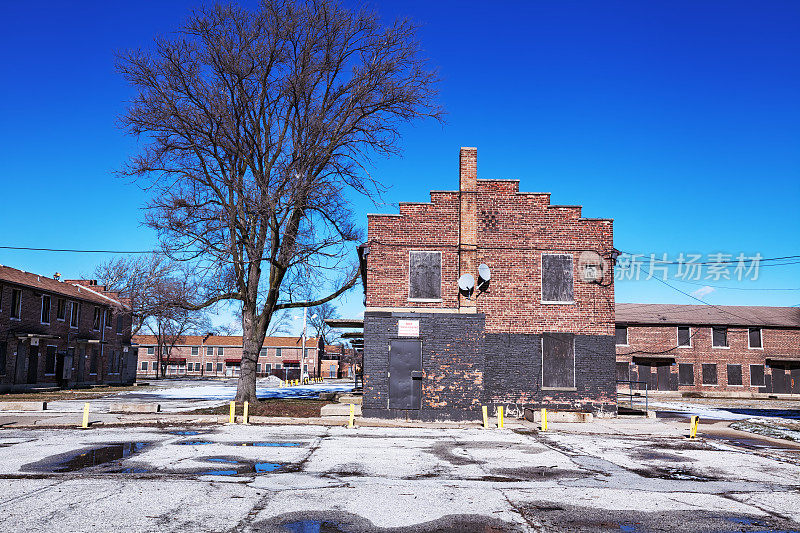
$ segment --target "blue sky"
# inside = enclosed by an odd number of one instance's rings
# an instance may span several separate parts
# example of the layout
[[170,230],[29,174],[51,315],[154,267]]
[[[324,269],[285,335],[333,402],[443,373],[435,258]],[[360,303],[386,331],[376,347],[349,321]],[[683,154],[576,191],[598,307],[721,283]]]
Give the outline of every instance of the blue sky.
[[[775,257],[800,254],[798,212],[800,194],[800,3],[794,1],[578,2],[426,2],[411,0],[373,4],[386,19],[407,15],[421,24],[420,41],[442,77],[441,100],[448,114],[446,124],[420,123],[404,129],[403,158],[377,162],[374,173],[390,188],[379,207],[354,197],[361,221],[365,212],[394,212],[397,201],[427,201],[429,190],[456,188],[458,146],[478,146],[478,177],[520,178],[522,190],[551,192],[553,203],[584,205],[584,216],[614,217],[616,248],[642,254],[721,253]],[[0,41],[3,82],[0,86],[0,171],[4,200],[0,216],[0,245],[70,248],[150,249],[156,245],[153,233],[140,225],[146,192],[111,175],[137,147],[114,124],[131,93],[112,67],[114,50],[148,45],[156,33],[173,30],[197,2],[30,2],[6,3]],[[702,298],[714,304],[800,305],[800,293],[799,289],[800,264],[760,269],[759,281],[709,280],[697,285],[667,280],[687,293],[711,284],[737,288],[704,290]],[[58,271],[69,277],[90,272],[103,255],[0,251],[0,263],[47,275]],[[690,298],[654,280],[618,281],[617,301],[693,303]],[[360,312],[360,294],[354,293],[344,304],[343,315]]]

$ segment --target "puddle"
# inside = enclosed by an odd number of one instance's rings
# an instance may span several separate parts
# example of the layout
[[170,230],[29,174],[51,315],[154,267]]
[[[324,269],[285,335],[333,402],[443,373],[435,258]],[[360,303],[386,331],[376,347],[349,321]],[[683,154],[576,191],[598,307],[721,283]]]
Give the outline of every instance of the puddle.
[[166,432],[169,434],[181,436],[194,436],[206,433],[207,432],[203,432],[195,430],[175,430]]
[[199,475],[228,476],[247,474],[259,474],[272,472],[281,468],[283,466],[277,463],[244,461],[236,459],[221,457],[215,457],[211,458],[204,458],[201,460],[230,466],[222,468],[200,471],[194,474]]
[[144,442],[128,442],[122,443],[111,444],[87,450],[80,453],[69,455],[58,461],[45,466],[45,470],[56,473],[72,472],[126,458],[140,451],[150,443]]
[[226,446],[261,447],[298,447],[302,445],[301,443],[287,442],[220,442],[196,440],[192,440],[188,441],[183,441],[174,443],[178,445],[198,445],[217,444]]
[[339,523],[331,521],[317,520],[301,520],[299,521],[282,524],[282,528],[286,531],[293,533],[346,533],[347,530],[341,528]]
[[762,440],[757,438],[704,434],[703,438],[710,440],[719,441],[731,445],[754,450],[762,449],[763,450],[776,450],[797,451],[797,448],[790,446],[784,447],[777,443]]

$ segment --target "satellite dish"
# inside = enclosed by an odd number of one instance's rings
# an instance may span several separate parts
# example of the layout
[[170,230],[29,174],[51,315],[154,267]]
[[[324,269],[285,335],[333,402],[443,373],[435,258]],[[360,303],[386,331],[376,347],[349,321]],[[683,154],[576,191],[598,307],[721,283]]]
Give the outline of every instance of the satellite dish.
[[458,280],[458,285],[460,294],[468,298],[472,295],[474,289],[475,283],[474,277],[471,274],[467,273],[461,276]]
[[485,264],[480,264],[478,268],[478,289],[482,292],[488,289],[489,283],[491,277],[491,273],[489,267]]

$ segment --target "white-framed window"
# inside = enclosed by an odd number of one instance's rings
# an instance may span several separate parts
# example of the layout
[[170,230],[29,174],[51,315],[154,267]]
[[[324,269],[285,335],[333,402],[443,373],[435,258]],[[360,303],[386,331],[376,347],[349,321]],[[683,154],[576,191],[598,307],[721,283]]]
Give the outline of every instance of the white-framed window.
[[101,314],[101,310],[99,306],[94,306],[93,311],[93,318],[92,329],[96,331],[100,331]]
[[615,344],[618,346],[628,346],[628,326],[621,326],[617,325],[615,328]]
[[267,348],[263,347],[262,347],[260,351],[260,357],[267,357],[268,353],[268,352]]
[[727,373],[727,384],[730,386],[743,386],[742,367],[740,364],[728,364],[726,369]]
[[155,355],[155,346],[148,346],[147,349],[147,355]]
[[570,254],[541,254],[541,303],[552,304],[574,304],[573,256]]
[[223,363],[219,362],[216,365],[216,371],[218,372],[222,372],[223,370]]
[[191,349],[191,355],[194,356],[198,356],[199,354],[199,347],[195,346],[192,346]]
[[712,348],[728,348],[728,327],[712,327]]
[[708,363],[708,364],[705,363],[701,365],[701,380],[703,385],[717,385],[718,381],[717,374],[717,364]]
[[765,387],[765,369],[764,365],[755,364],[757,365],[749,365],[750,377],[750,385],[754,387]]
[[275,357],[282,357],[282,349],[280,348],[276,348],[275,351]]
[[214,348],[209,346],[209,347],[206,348],[206,355],[211,356],[215,355],[214,354]]
[[748,328],[748,349],[763,349],[762,330],[761,328]]
[[677,347],[691,347],[691,328],[684,326],[679,326],[676,328],[677,332]]
[[71,301],[70,304],[70,328],[78,328],[80,321],[80,311],[81,307],[79,302]]
[[57,312],[56,316],[58,321],[64,321],[66,318],[66,300],[63,298],[57,298]]
[[43,295],[41,299],[41,324],[50,324],[51,301],[51,297],[47,295]]
[[213,363],[209,362],[207,362],[206,365],[206,372],[213,372]]
[[259,363],[257,363],[256,366],[256,372],[260,374],[261,373],[262,365]]
[[19,320],[21,317],[21,307],[22,293],[21,289],[12,289],[11,294],[11,301],[10,318]]
[[224,348],[222,347],[218,347],[217,350],[217,355],[219,356],[223,356],[224,354]]
[[104,324],[106,328],[112,328],[112,324],[113,312],[111,308],[106,308],[105,313],[105,324]]
[[146,361],[142,361],[141,364],[141,370],[145,372],[148,370],[148,362]]
[[270,373],[272,369],[272,365],[268,363],[266,364],[264,364],[264,371],[267,375],[268,374]]
[[441,283],[442,255],[440,251],[433,251],[413,250],[409,252],[409,285],[408,300],[422,302],[436,302],[441,301]]

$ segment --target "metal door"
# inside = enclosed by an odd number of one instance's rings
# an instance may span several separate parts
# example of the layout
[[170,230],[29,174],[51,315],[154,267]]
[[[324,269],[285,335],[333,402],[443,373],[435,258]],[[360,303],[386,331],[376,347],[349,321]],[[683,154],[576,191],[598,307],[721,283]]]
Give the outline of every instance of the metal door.
[[39,346],[31,346],[28,355],[27,384],[33,384],[37,383],[38,373],[38,364]]
[[395,339],[390,341],[389,350],[389,408],[396,409],[421,409],[421,401],[422,369],[422,348],[421,341],[416,339]]
[[77,359],[75,365],[76,370],[77,374],[76,381],[80,383],[84,382],[85,376],[85,349],[81,348],[78,351]]
[[787,378],[785,370],[783,366],[772,366],[772,375],[773,393],[790,393],[790,382]]
[[26,356],[26,346],[21,342],[17,344],[17,348],[15,370],[15,384],[21,384],[26,382],[27,373],[26,368],[27,357]]
[[657,366],[657,385],[656,390],[662,391],[666,391],[670,390],[669,382],[671,365],[667,364],[661,364]]
[[800,366],[794,366],[791,370],[791,394],[800,394]]

